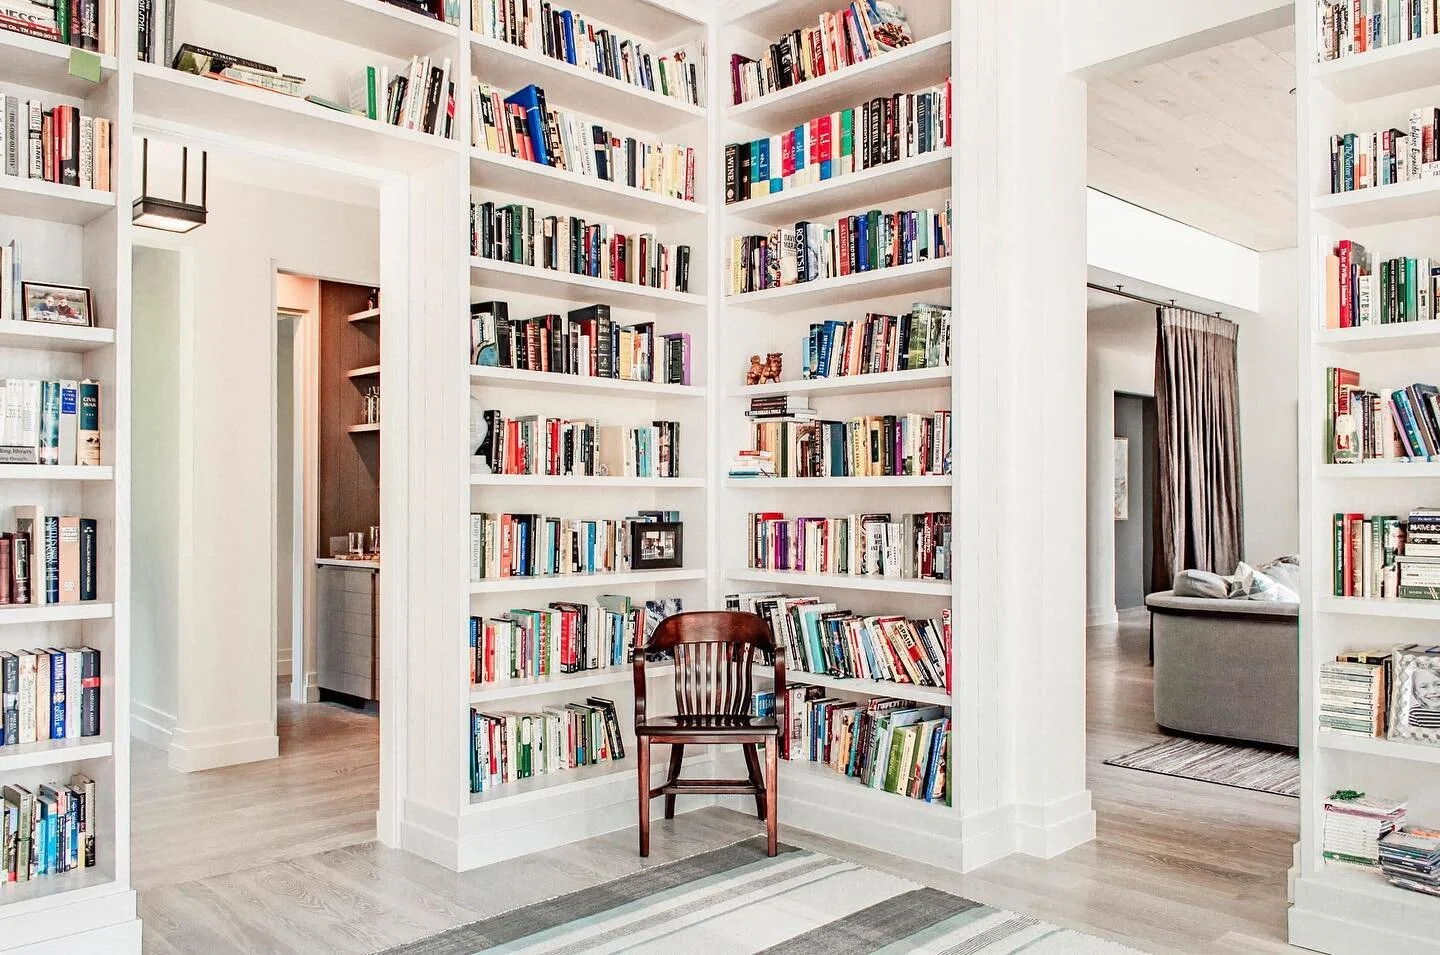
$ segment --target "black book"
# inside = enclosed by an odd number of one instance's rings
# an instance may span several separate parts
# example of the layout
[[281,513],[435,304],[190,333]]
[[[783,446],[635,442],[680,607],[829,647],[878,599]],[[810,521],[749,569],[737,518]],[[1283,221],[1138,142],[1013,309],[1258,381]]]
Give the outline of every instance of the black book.
[[475,457],[479,458],[481,462],[481,471],[491,473],[498,473],[498,463],[496,453],[503,445],[495,433],[500,417],[499,410],[486,410],[482,412],[485,428],[485,433],[475,453]]
[[279,73],[276,67],[233,55],[219,52],[192,44],[184,43],[176,52],[170,64],[171,68],[194,73],[219,73],[230,66],[235,65],[270,73]]
[[603,715],[607,736],[613,760],[624,759],[623,735],[620,729],[617,710],[613,701],[605,698],[591,697],[586,700],[587,705],[595,707],[600,710]]
[[690,263],[690,246],[682,245],[676,249],[677,271],[677,280],[676,289],[681,292],[688,292],[689,271]]
[[154,34],[154,0],[139,0],[137,14],[137,58],[143,62],[154,62],[154,52],[153,48]]
[[79,109],[69,106],[62,114],[57,111],[54,122],[59,123],[63,115],[65,128],[57,130],[60,140],[59,180],[63,184],[77,187],[80,183],[80,132],[81,126]]
[[100,651],[86,647],[80,649],[81,659],[81,699],[80,703],[81,737],[92,737],[100,735],[101,729],[100,706],[101,680]]
[[31,585],[31,539],[29,534],[17,532],[13,538],[12,571],[12,604],[28,604],[32,602]]
[[78,43],[72,27],[72,46],[82,46],[86,51],[99,52],[99,0],[83,0],[82,7],[81,25],[83,29],[83,37]]
[[3,714],[3,745],[17,744],[19,740],[18,696],[19,688],[18,657],[12,652],[0,653],[0,691],[3,691]]
[[442,68],[432,66],[428,80],[425,85],[425,102],[422,115],[421,129],[427,133],[432,133],[436,130],[440,117],[441,102],[444,91],[441,87],[444,76]]
[[725,187],[725,200],[727,204],[739,201],[739,156],[740,144],[730,144],[725,147]]
[[98,526],[96,519],[81,518],[79,523],[80,578],[79,583],[79,599],[83,601],[97,600]]
[[784,89],[792,86],[792,74],[794,59],[791,53],[791,48],[788,40],[777,44],[776,53],[777,72],[776,79],[778,87]]

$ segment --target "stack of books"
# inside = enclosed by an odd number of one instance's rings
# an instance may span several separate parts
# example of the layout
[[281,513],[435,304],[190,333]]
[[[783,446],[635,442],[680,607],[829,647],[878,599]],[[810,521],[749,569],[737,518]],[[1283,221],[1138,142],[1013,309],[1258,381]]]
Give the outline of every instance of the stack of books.
[[516,321],[509,318],[507,302],[482,302],[471,305],[472,361],[474,365],[632,381],[690,385],[692,348],[690,332],[678,332],[657,336],[653,321],[620,326],[612,319],[609,305],[597,304],[570,311],[565,318],[555,313]]
[[1379,845],[1381,871],[1390,883],[1401,888],[1440,897],[1440,830],[1408,825],[1383,837]]
[[1331,193],[1335,194],[1386,185],[1415,181],[1440,174],[1440,143],[1436,135],[1440,128],[1440,106],[1411,109],[1406,127],[1367,132],[1338,134],[1330,137]]
[[52,183],[111,192],[112,127],[109,119],[82,115],[77,106],[59,105],[47,108],[40,99],[26,99],[22,92],[0,90],[0,173],[12,177],[42,180]]
[[536,415],[505,419],[499,410],[483,410],[485,436],[477,452],[475,466],[481,472],[512,475],[593,476],[656,478],[679,478],[679,422],[658,420],[641,427],[602,426],[594,419],[541,418]]
[[1318,54],[1322,61],[1384,48],[1437,33],[1437,17],[1433,6],[1427,3],[1401,6],[1392,6],[1382,0],[1318,0],[1317,23],[1319,30]]
[[950,116],[950,80],[927,90],[876,97],[851,108],[815,117],[781,134],[727,145],[725,155],[725,194],[727,204],[759,198],[930,153],[950,146],[952,134]]
[[810,408],[808,395],[768,395],[750,399],[749,407],[745,414],[747,418],[756,421],[815,421],[818,417],[818,412]]
[[1376,269],[1365,247],[1349,239],[1340,241],[1326,260],[1326,328],[1341,328],[1433,320],[1440,316],[1440,303],[1437,299],[1437,290],[1440,286],[1440,262],[1434,259],[1400,257],[1381,260]]
[[1406,802],[1362,794],[1354,791],[1342,790],[1325,800],[1322,855],[1328,862],[1374,869],[1380,865],[1380,840],[1405,821]]
[[901,9],[887,0],[858,0],[836,11],[820,13],[816,27],[794,29],[771,43],[759,60],[732,53],[730,62],[733,102],[738,105],[856,64],[910,44],[912,37],[907,18]]
[[101,652],[88,647],[76,648],[56,648],[0,652],[0,678],[3,682],[3,723],[0,727],[0,747],[47,741],[100,736],[101,729]]
[[624,758],[624,745],[614,701],[591,696],[586,702],[552,706],[536,712],[512,712],[491,714],[472,707],[471,792],[478,793],[488,791],[496,786],[535,776]]
[[434,62],[430,56],[414,56],[404,69],[393,74],[387,65],[367,65],[351,78],[348,108],[313,96],[306,99],[326,107],[349,112],[367,119],[380,121],[390,125],[447,139],[452,138],[456,112],[455,87],[450,59],[446,57]]
[[769,623],[777,645],[784,648],[787,667],[796,671],[838,677],[948,688],[950,629],[948,610],[938,619],[910,619],[900,615],[860,615],[814,596],[792,596],[764,592],[726,594],[725,608],[759,614]]
[[66,466],[100,466],[100,383],[91,379],[56,381],[10,378],[0,380],[0,463]]
[[473,145],[492,152],[677,199],[694,202],[696,150],[685,146],[645,141],[613,132],[594,120],[547,106],[544,90],[532,84],[508,96],[474,79],[472,93],[472,125]]
[[1346,655],[1336,661],[1322,664],[1320,668],[1319,723],[1321,731],[1372,738],[1385,736],[1386,730],[1387,675],[1389,671],[1389,654],[1387,650],[1381,659],[1375,659],[1367,652],[1364,660],[1346,659]]
[[539,52],[589,72],[593,72],[694,105],[704,105],[706,66],[705,46],[701,42],[686,43],[659,55],[636,39],[624,35],[586,15],[556,6],[545,0],[472,0],[472,23],[474,31],[483,36]]
[[3,881],[15,883],[63,874],[81,868],[91,868],[97,865],[97,840],[100,811],[97,803],[95,781],[80,773],[75,773],[67,784],[55,782],[32,786],[13,784],[1,789],[0,822],[5,838]]
[[663,618],[683,611],[680,596],[638,602],[625,595],[600,595],[591,603],[553,602],[543,609],[515,609],[500,617],[470,618],[471,684],[488,684],[503,679],[548,677],[557,674],[621,667],[630,662],[636,641],[649,635]]
[[833,320],[811,324],[805,343],[803,378],[814,379],[882,373],[948,366],[950,362],[950,306],[915,303],[909,313],[899,316],[870,313],[862,320],[848,322]]
[[1327,373],[1327,425],[1330,442],[1329,462],[1340,464],[1359,463],[1368,460],[1429,461],[1440,458],[1440,388],[1423,382],[1397,388],[1361,389],[1358,372],[1340,368],[1328,368]]
[[1394,597],[1398,595],[1400,580],[1400,562],[1409,550],[1405,523],[1397,516],[1341,512],[1333,515],[1333,595],[1347,597]]
[[688,292],[690,249],[689,245],[668,246],[656,241],[652,233],[628,236],[605,224],[589,223],[583,218],[565,215],[537,216],[535,208],[517,203],[498,205],[490,201],[471,204],[471,254],[480,257],[653,288]]
[[1440,599],[1440,508],[1415,508],[1410,512],[1404,529],[1403,552],[1396,560],[1398,571],[1396,594],[1401,598],[1424,599]]
[[0,30],[64,44],[80,49],[107,55],[114,53],[114,26],[116,22],[116,0],[89,0],[82,2],[47,0],[0,0]]
[[931,802],[947,802],[946,771],[948,752],[949,720],[942,706],[918,707],[907,701],[876,697],[865,702],[823,696],[821,688],[798,684],[787,688],[787,712],[790,728],[781,748],[783,758],[821,763],[874,789]]
[[788,520],[780,512],[751,512],[749,535],[749,566],[753,569],[791,571],[801,573],[889,577],[899,579],[949,579],[952,523],[950,511],[905,514],[896,519],[889,513],[852,514],[835,517],[802,517]]
[[732,478],[772,478],[776,476],[774,454],[768,450],[740,449],[733,454],[727,468],[727,475]]
[[941,475],[950,473],[950,411],[938,411],[929,415],[911,414],[859,417],[846,421],[756,420],[752,426],[753,449],[771,452],[776,465],[775,474],[781,477],[864,477]]
[[563,518],[531,513],[476,513],[470,515],[470,573],[472,581],[513,577],[584,575],[614,572],[631,567],[631,524],[661,521],[679,522],[678,512],[648,510],[635,517],[619,519]]
[[733,236],[730,243],[727,294],[736,295],[948,257],[950,249],[950,204],[948,199],[943,209],[903,210],[888,212],[875,210],[839,218],[833,225],[804,221],[763,234]]

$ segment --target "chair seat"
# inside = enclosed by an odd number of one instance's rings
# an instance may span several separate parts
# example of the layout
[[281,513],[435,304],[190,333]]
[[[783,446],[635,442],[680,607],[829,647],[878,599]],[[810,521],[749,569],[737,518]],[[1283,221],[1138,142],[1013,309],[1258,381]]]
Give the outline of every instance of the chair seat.
[[658,735],[691,732],[713,735],[778,735],[779,730],[774,716],[760,717],[745,715],[697,715],[683,716],[648,717],[644,725],[636,727],[637,736]]

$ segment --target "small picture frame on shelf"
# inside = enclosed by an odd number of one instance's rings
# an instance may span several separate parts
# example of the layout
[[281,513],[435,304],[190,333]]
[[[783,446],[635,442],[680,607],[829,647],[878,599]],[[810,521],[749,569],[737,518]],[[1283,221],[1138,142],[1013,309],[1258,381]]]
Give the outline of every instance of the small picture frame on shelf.
[[21,284],[25,321],[76,326],[91,327],[93,323],[92,298],[90,288],[25,282]]
[[1390,739],[1433,744],[1440,743],[1440,653],[1402,648],[1395,651],[1392,661],[1393,684],[1390,726],[1388,734]]
[[652,570],[680,568],[683,564],[683,524],[678,522],[641,522],[631,524],[631,570]]

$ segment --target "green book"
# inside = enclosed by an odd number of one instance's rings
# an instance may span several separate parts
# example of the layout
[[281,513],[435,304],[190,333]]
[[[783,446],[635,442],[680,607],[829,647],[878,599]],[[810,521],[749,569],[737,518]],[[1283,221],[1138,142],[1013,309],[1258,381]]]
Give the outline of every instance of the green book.
[[843,171],[848,173],[855,171],[854,154],[854,108],[841,111],[840,116],[840,154],[843,164]]
[[913,733],[913,727],[907,726],[897,728],[893,731],[890,739],[883,787],[886,792],[897,793],[902,782],[902,767],[904,760],[904,755],[909,745],[909,740]]
[[1405,261],[1405,284],[1406,290],[1405,309],[1406,321],[1419,321],[1418,290],[1416,270],[1416,260],[1408,257]]

